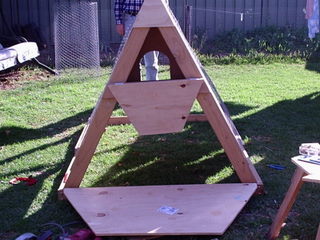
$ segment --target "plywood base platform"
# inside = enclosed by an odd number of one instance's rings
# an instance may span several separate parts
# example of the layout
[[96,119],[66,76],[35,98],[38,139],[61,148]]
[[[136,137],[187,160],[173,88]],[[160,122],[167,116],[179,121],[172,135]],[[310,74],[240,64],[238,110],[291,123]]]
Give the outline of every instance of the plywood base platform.
[[64,189],[64,194],[83,219],[97,236],[150,236],[173,235],[222,235],[233,221],[257,189],[257,184],[253,183],[247,184],[238,184],[180,185],[125,187],[81,188],[68,188]]

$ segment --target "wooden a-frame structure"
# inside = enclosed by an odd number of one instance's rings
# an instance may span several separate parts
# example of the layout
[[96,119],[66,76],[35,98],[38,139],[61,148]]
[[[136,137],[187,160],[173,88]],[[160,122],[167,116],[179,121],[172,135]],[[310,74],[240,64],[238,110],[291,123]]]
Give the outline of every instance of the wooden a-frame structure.
[[[101,236],[114,235],[181,235],[204,234],[222,234],[245,205],[255,191],[263,186],[261,180],[243,147],[243,143],[223,103],[198,62],[171,11],[164,0],[145,0],[126,43],[121,52],[108,82],[76,146],[75,154],[67,170],[59,189],[61,195],[67,198],[97,235]],[[109,123],[115,106],[117,102],[121,105],[140,135],[145,135],[177,132],[182,130],[188,118],[193,103],[197,98],[209,122],[239,177],[242,184],[187,185],[175,186],[92,188],[79,188],[81,182],[101,137]],[[220,201],[211,207],[222,209],[221,204],[227,204],[226,211],[218,214],[219,210],[212,209],[211,214],[202,218],[210,225],[205,227],[196,222],[190,222],[190,218],[198,219],[188,215],[188,221],[183,221],[183,213],[179,215],[176,225],[164,218],[160,224],[157,217],[152,216],[138,217],[136,212],[125,218],[137,224],[133,227],[126,226],[119,229],[119,224],[113,224],[115,220],[124,221],[117,218],[125,213],[112,211],[118,209],[119,199],[128,199],[127,205],[131,205],[136,200],[139,207],[141,201],[145,201],[150,194],[156,196],[143,205],[148,207],[151,203],[155,203],[165,195],[169,193],[176,197],[172,203],[186,207],[193,203],[192,196],[203,196],[204,203],[198,203],[200,208],[193,206],[196,216],[199,212],[205,212],[212,202],[211,197]],[[161,81],[141,81],[139,68],[140,60],[146,53],[153,50],[160,51],[170,59],[170,68],[171,80]],[[109,195],[116,196],[116,199],[108,198]],[[107,217],[113,215],[112,220],[108,221]],[[144,222],[139,225],[137,218]],[[139,213],[148,211],[139,209]],[[233,202],[240,196],[240,201]],[[157,225],[162,226],[158,230]],[[109,209],[109,205],[114,207]],[[232,206],[236,206],[232,211]]]

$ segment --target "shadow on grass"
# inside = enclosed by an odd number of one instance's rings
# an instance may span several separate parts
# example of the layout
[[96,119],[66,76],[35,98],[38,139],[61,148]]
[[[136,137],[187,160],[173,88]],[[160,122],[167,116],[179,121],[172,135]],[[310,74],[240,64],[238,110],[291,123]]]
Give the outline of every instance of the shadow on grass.
[[52,124],[50,124],[38,129],[31,129],[12,126],[12,127],[8,126],[0,128],[0,146],[3,146],[26,141],[35,139],[39,139],[47,137],[52,137],[72,127],[77,126],[81,124],[86,122],[89,116],[92,111],[92,109],[80,113]]
[[[39,181],[34,185],[29,187],[22,183],[13,185],[0,193],[0,210],[1,214],[0,229],[0,239],[5,239],[6,233],[11,232],[14,236],[16,232],[20,233],[33,231],[36,234],[41,224],[57,220],[58,223],[65,223],[79,218],[76,214],[66,202],[57,202],[57,190],[68,165],[62,162],[61,164],[55,164],[50,166],[44,165],[38,165],[32,168],[28,166],[22,167],[20,171],[10,171],[7,175],[2,172],[0,174],[1,178],[9,176],[25,176],[29,172],[40,172],[40,175],[35,178]],[[17,143],[22,143],[26,141],[50,137],[54,137],[57,134],[62,133],[68,129],[79,125],[87,121],[91,111],[89,110],[77,114],[71,117],[62,120],[53,124],[48,125],[38,129],[29,129],[14,127],[4,127],[0,128],[0,146],[4,146]],[[3,167],[8,163],[19,159],[20,157],[27,156],[34,153],[54,146],[58,146],[68,142],[68,147],[65,152],[65,156],[59,156],[70,161],[74,154],[74,147],[81,133],[80,130],[57,141],[45,144],[5,159],[0,162]],[[40,201],[42,208],[33,210],[34,214],[30,215],[26,215],[29,210],[37,206]],[[48,179],[53,180],[48,187]],[[45,195],[46,199],[41,199],[42,193]]]
[[[319,141],[320,128],[318,122],[320,118],[320,93],[316,92],[298,99],[279,102],[250,116],[234,121],[242,137],[248,137],[252,140],[246,147],[250,156],[261,156],[261,161],[255,164],[269,194],[252,200],[249,204],[249,210],[245,210],[243,215],[239,216],[240,220],[235,222],[226,234],[227,237],[244,229],[251,224],[250,231],[244,239],[264,239],[264,234],[268,231],[271,221],[288,186],[294,168],[288,159],[297,153],[298,145],[303,142],[315,142]],[[222,172],[230,164],[208,123],[189,123],[182,133],[140,137],[130,147],[123,157],[92,185],[98,186],[170,184],[181,184],[204,183],[217,176],[218,182],[239,182],[236,174],[216,176],[216,174]],[[2,220],[0,226],[2,232],[13,231],[29,231],[39,224],[54,220],[60,223],[64,223],[79,218],[73,209],[65,202],[57,202],[56,196],[57,190],[65,170],[73,155],[73,150],[80,133],[78,132],[50,145],[70,141],[65,157],[65,165],[54,165],[41,175],[37,184],[32,187],[26,187],[20,184],[9,188],[0,193]],[[54,135],[62,132],[67,128],[79,125],[88,117],[89,110],[72,117],[36,130],[28,129],[9,129],[13,133],[5,137],[1,144],[10,144]],[[302,239],[308,239],[315,234],[314,219],[313,217],[308,220],[303,219],[306,227],[295,230],[296,225],[288,223],[288,229],[292,236],[298,236]],[[231,103],[227,105],[232,115],[248,110],[247,106],[237,106]],[[271,163],[282,164],[288,168],[284,171],[278,172],[266,167]],[[36,209],[32,215],[25,215],[32,206],[34,202],[41,202],[41,209]],[[47,144],[21,154],[27,154],[51,146]],[[50,191],[45,199],[40,199],[39,194],[43,191]],[[12,158],[3,160],[2,164],[18,159],[20,154]],[[53,175],[55,175],[49,187],[43,183]],[[184,237],[178,239],[207,239],[207,237]],[[298,215],[293,217],[292,222],[301,220]],[[5,131],[9,128],[1,128],[0,133]],[[12,203],[19,203],[19,206],[12,206]],[[320,198],[319,193],[315,193],[315,197]],[[304,205],[299,209],[305,209]],[[111,150],[105,149],[106,153]],[[249,214],[251,217],[247,220]]]
[[[318,122],[320,118],[320,91],[294,100],[284,100],[247,117],[234,121],[242,137],[248,137],[250,140],[246,147],[248,154],[258,161],[255,166],[265,184],[267,195],[256,197],[251,200],[248,207],[239,215],[238,219],[226,234],[226,239],[235,239],[236,234],[239,229],[248,232],[247,236],[240,239],[264,239],[269,229],[273,219],[287,189],[295,167],[290,161],[290,157],[297,155],[299,145],[304,142],[319,142],[320,128]],[[125,155],[105,173],[102,177],[91,185],[94,186],[158,185],[175,184],[198,184],[218,181],[219,183],[240,182],[235,174],[225,175],[225,169],[231,166],[211,128],[208,123],[189,123],[182,133],[140,137],[131,145]],[[316,233],[316,225],[319,214],[312,214],[307,221],[298,214],[287,221],[287,227],[282,233],[301,239],[309,239],[314,237]],[[236,106],[229,103],[228,107],[232,115],[240,112],[247,106]],[[283,171],[279,171],[269,168],[268,164],[280,164],[287,168]],[[309,203],[300,203],[296,212],[301,212],[302,217]],[[189,237],[171,237],[165,239],[210,239],[213,237]],[[304,227],[297,228],[297,222],[301,222],[303,218]],[[320,195],[316,193],[313,198],[318,199]],[[302,196],[310,194],[307,190]],[[105,149],[106,153],[113,150]]]
[[[38,166],[34,168],[26,168],[26,172],[34,172],[41,171],[41,175],[34,177],[37,179],[37,183],[32,186],[27,186],[23,183],[13,185],[4,191],[0,193],[1,202],[0,207],[2,219],[0,226],[0,240],[1,238],[1,233],[5,233],[9,231],[21,233],[24,232],[34,232],[36,235],[42,224],[54,221],[56,221],[61,224],[72,221],[79,218],[66,202],[57,202],[57,191],[67,166],[62,163],[54,165],[50,168],[47,166]],[[70,141],[69,147],[66,151],[65,158],[70,159],[72,158],[76,142],[79,137],[81,132],[79,131],[60,142]],[[41,201],[41,209],[35,209],[34,214],[26,215],[28,211],[39,204]],[[17,172],[10,172],[10,175],[25,176],[24,170]],[[48,182],[44,182],[49,179],[53,179],[48,187]],[[46,199],[41,199],[42,192],[44,192]],[[43,148],[43,147],[39,147],[33,151],[37,151]],[[64,217],[60,217],[62,213]],[[57,144],[61,144],[58,141]],[[49,145],[44,147],[50,147]],[[9,160],[15,160],[13,158]],[[44,172],[43,169],[47,169]],[[57,176],[53,178],[52,176]]]
[[[98,186],[127,185],[168,184],[205,183],[208,178],[221,171],[230,164],[220,145],[213,131],[208,123],[188,123],[182,133],[151,136],[142,136],[137,139],[118,163],[111,167],[105,175],[93,185]],[[257,167],[264,166],[274,161],[278,162],[296,154],[299,146],[302,142],[318,141],[320,130],[317,119],[320,115],[320,93],[315,93],[295,100],[285,100],[247,117],[236,120],[235,124],[243,138],[247,136],[251,140],[247,147],[250,155],[258,155],[267,161],[256,165]],[[252,108],[245,106],[241,106],[230,103],[226,105],[233,116]],[[222,182],[238,181],[233,174],[230,178],[224,178]],[[106,149],[101,152],[115,151]]]
[[138,138],[135,143],[131,144],[129,149],[116,165],[111,167],[105,175],[93,185],[98,186],[131,185],[152,185],[175,184],[183,184],[204,183],[208,177],[212,175],[212,172],[216,172],[223,169],[227,166],[228,162],[223,160],[227,157],[221,151],[220,146],[215,137],[208,123],[188,123],[183,133],[170,134],[151,136],[143,136]]
[[[88,117],[92,110],[88,110],[77,114],[71,117],[64,119],[60,121],[43,127],[38,129],[31,129],[12,126],[0,127],[0,146],[4,146],[13,144],[18,143],[22,143],[26,141],[40,139],[49,137],[53,137],[58,134],[62,133],[68,129],[79,125],[87,121]],[[27,151],[18,154],[0,161],[0,166],[13,161],[23,156],[55,146],[62,144],[69,141],[75,136],[67,137],[51,143],[45,144]]]

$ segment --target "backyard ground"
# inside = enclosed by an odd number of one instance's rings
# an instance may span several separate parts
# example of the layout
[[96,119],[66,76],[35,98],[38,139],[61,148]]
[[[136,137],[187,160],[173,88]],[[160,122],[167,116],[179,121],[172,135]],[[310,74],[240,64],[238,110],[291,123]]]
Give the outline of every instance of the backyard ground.
[[[83,127],[91,113],[112,69],[106,68],[98,74],[69,73],[54,77],[40,71],[31,69],[23,70],[17,79],[7,81],[0,90],[0,240],[10,240],[25,232],[39,233],[42,224],[53,222],[63,224],[75,221],[81,226],[81,219],[67,201],[57,201],[57,189],[74,152],[74,148]],[[320,142],[320,65],[300,63],[294,64],[275,63],[263,65],[206,65],[206,70],[215,83],[222,98],[227,105],[236,126],[245,142],[245,147],[265,185],[266,194],[253,197],[224,235],[216,236],[162,237],[162,239],[208,240],[217,238],[222,240],[233,239],[245,240],[265,239],[273,219],[287,189],[295,167],[289,159],[297,154],[300,143]],[[139,137],[132,125],[110,126],[103,136],[81,186],[124,186],[133,185],[213,183],[239,182],[228,160],[208,123],[189,123],[181,133]],[[306,240],[315,238],[320,216],[320,185],[308,183],[302,189],[281,233],[280,239],[295,239]],[[8,182],[15,177],[27,177],[31,175],[39,181],[34,185],[27,186],[23,183],[12,185]],[[277,170],[267,166],[271,164],[283,165],[284,170]],[[201,112],[200,106],[195,102],[192,112]],[[162,71],[163,78],[169,77],[165,67]],[[123,110],[117,109],[114,115],[123,115]]]

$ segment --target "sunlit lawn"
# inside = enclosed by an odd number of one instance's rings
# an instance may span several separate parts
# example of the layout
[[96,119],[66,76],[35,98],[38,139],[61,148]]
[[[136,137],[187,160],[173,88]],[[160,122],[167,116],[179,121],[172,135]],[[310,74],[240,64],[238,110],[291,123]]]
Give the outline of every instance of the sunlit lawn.
[[[102,76],[89,76],[79,73],[73,73],[38,81],[26,81],[15,89],[0,91],[0,213],[0,239],[12,239],[19,234],[30,231],[38,235],[40,225],[52,221],[62,224],[81,219],[67,201],[57,201],[57,189],[64,173],[73,155],[73,150],[81,131],[108,79],[111,69],[107,68],[102,71]],[[217,239],[264,239],[278,208],[289,185],[292,174],[295,168],[289,158],[296,155],[300,144],[306,142],[319,142],[320,130],[320,65],[313,65],[313,71],[306,69],[304,64],[271,64],[267,65],[214,65],[206,66],[206,70],[215,83],[222,98],[227,105],[237,128],[245,141],[247,150],[265,185],[266,195],[254,196],[225,234]],[[189,123],[181,133],[139,137],[132,125],[125,125],[108,127],[100,142],[95,155],[83,181],[82,186],[115,186],[165,184],[179,184],[233,182],[239,181],[208,123]],[[320,185],[308,183],[304,186],[284,228],[281,233],[281,239],[314,239],[320,216],[319,207]],[[33,175],[39,182],[35,185],[29,187],[22,183],[15,185],[7,184],[11,179],[17,176],[25,177]],[[213,239],[213,236],[168,237],[162,239]],[[268,164],[279,164],[287,168],[281,171],[269,168]],[[196,103],[192,109],[196,112],[202,111]],[[123,115],[122,109],[117,109],[114,114]],[[166,79],[167,73],[164,67],[162,75]]]

